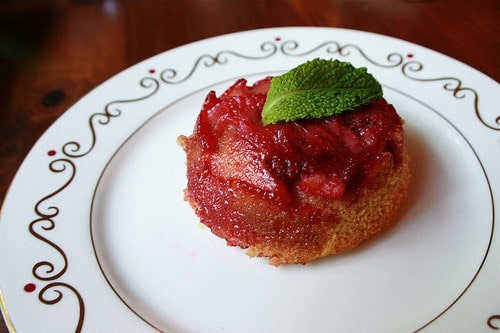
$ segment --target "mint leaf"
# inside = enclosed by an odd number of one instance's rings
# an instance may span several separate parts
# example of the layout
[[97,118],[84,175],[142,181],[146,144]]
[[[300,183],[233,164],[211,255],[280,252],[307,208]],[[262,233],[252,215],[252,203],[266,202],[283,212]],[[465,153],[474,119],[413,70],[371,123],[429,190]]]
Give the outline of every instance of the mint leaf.
[[271,82],[267,98],[262,113],[262,118],[264,125],[274,124],[283,121],[293,121],[301,119],[314,119],[334,115],[367,104],[374,98],[381,98],[383,94],[381,85],[372,75],[368,73],[366,67],[354,68],[350,63],[337,60],[314,59],[298,66],[283,75],[274,77]]

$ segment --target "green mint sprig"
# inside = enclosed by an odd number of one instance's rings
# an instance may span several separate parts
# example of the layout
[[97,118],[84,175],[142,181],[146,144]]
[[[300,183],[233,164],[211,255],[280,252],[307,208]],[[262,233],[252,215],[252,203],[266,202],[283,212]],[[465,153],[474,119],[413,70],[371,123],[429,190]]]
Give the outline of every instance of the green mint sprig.
[[355,68],[350,63],[337,60],[327,60],[318,58],[302,64],[282,75],[273,78],[262,113],[263,125],[274,124],[283,121],[287,122],[302,119],[313,119],[325,117],[340,113],[367,104],[374,98],[381,98],[383,94],[381,84],[369,73],[365,67]]

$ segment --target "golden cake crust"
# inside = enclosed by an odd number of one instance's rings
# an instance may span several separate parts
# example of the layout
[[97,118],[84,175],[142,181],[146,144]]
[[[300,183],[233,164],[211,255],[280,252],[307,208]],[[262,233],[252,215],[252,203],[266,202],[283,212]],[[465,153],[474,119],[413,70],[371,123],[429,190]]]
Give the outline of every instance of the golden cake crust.
[[394,171],[389,170],[385,173],[380,174],[378,186],[369,192],[362,194],[354,204],[350,204],[337,200],[326,200],[325,205],[338,216],[338,221],[321,230],[321,234],[316,237],[323,239],[320,247],[296,247],[282,246],[276,242],[256,244],[249,247],[246,253],[251,256],[269,257],[271,264],[275,265],[295,263],[305,263],[333,254],[339,254],[350,250],[380,231],[396,222],[399,211],[407,197],[411,178],[409,156],[405,148],[402,164]]

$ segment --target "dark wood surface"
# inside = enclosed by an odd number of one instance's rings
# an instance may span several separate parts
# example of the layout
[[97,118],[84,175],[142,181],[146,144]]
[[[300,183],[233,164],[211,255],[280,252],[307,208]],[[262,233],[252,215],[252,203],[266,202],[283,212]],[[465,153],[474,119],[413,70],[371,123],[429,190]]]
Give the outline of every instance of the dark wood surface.
[[[92,89],[115,74],[138,62],[156,54],[187,43],[222,34],[257,28],[285,26],[317,26],[340,27],[374,32],[407,40],[441,52],[472,66],[499,82],[500,76],[499,58],[500,54],[500,0],[425,1],[381,0],[377,1],[347,0],[182,0],[76,1],[52,0],[28,1],[8,0],[0,2],[0,195],[2,201],[17,170],[30,148],[55,119]],[[0,332],[7,332],[2,322]]]

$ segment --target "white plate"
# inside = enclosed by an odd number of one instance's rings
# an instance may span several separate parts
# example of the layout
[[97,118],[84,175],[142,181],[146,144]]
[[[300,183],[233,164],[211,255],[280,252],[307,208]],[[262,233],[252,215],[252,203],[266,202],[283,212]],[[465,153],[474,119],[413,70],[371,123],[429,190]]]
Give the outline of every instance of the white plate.
[[[497,227],[500,203],[500,137],[499,86],[494,80],[455,60],[415,44],[375,34],[342,29],[297,27],[248,31],[204,40],[162,53],[128,69],[101,85],[67,111],[37,142],[19,170],[4,202],[0,226],[0,281],[2,308],[10,328],[22,332],[84,331],[89,332],[143,332],[159,330],[169,332],[324,332],[489,331],[500,325],[500,240]],[[305,265],[272,267],[263,259],[249,259],[240,248],[231,248],[200,225],[191,208],[182,200],[185,180],[185,155],[175,142],[177,135],[191,133],[204,97],[213,88],[219,93],[240,76],[251,82],[270,74],[278,74],[314,57],[335,58],[366,67],[382,82],[386,98],[394,104],[406,122],[407,140],[412,158],[413,178],[410,197],[398,224],[350,253]]]

